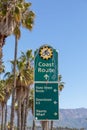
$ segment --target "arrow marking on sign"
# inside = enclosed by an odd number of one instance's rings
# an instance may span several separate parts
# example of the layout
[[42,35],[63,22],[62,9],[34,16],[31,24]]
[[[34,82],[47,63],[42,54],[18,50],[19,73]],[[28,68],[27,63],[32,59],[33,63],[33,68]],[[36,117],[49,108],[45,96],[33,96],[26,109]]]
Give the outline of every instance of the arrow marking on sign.
[[46,80],[50,77],[46,74],[45,73],[44,77]]
[[52,90],[55,92],[57,92],[57,89]]
[[57,101],[54,101],[54,104],[57,104]]
[[36,121],[38,119],[36,116]]
[[57,116],[57,113],[55,111],[54,115]]

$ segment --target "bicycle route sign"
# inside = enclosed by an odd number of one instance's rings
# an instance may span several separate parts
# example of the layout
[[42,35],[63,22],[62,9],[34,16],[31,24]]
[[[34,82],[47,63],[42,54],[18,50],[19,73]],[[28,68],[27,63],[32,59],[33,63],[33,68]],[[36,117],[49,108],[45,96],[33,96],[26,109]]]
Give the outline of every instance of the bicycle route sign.
[[34,64],[35,72],[35,81],[54,81],[52,82],[58,81],[58,54],[56,50],[49,46],[45,45],[41,47],[39,48],[41,49],[37,49],[35,52],[35,60]]
[[34,64],[34,109],[35,107],[34,111],[34,115],[36,120],[58,120],[59,118],[59,108],[58,91],[58,52],[50,46],[48,45],[44,45],[42,46],[38,49],[35,51],[34,56],[35,57]]

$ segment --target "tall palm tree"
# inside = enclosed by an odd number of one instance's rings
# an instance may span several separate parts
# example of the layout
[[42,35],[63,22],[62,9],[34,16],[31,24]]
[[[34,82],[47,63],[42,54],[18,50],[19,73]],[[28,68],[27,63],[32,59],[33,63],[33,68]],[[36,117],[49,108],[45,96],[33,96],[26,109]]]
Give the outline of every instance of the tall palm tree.
[[9,97],[10,99],[12,89],[10,85],[7,84],[7,80],[9,79],[5,79],[5,90],[4,88],[5,94],[5,100],[4,98],[5,106],[5,117],[4,126],[4,130],[6,130],[7,124],[7,104]]
[[[24,0],[21,1],[18,1],[16,8],[15,6],[15,11],[14,15],[16,26],[14,30],[15,40],[15,51],[14,62],[15,60],[14,69],[14,87],[13,92],[12,96],[13,94],[12,99],[12,104],[11,117],[12,117],[11,121],[11,125],[13,125],[13,120],[14,116],[13,111],[14,113],[14,101],[15,99],[14,100],[15,91],[14,90],[16,86],[16,77],[15,79],[16,71],[16,65],[17,53],[17,49],[18,39],[19,39],[21,34],[20,29],[20,25],[23,24],[21,25],[30,30],[31,30],[33,26],[34,16],[35,16],[33,12],[27,9],[29,8],[31,4],[29,3],[24,2]],[[17,5],[21,4],[20,5],[20,6]]]
[[[18,99],[20,105],[19,109],[20,107],[19,113],[20,111],[19,115],[21,120],[21,113],[20,115],[21,111],[21,105],[24,101],[24,106],[26,102],[25,114],[24,127],[24,129],[22,130],[26,130],[27,119],[28,111],[28,101],[29,95],[30,85],[33,84],[33,71],[32,60],[33,62],[32,50],[28,50],[25,54],[22,52],[22,57],[21,55],[20,60],[17,64],[17,67],[19,71],[18,77],[17,78],[17,82],[16,87],[17,85],[16,94],[18,95],[17,99]],[[21,94],[20,92],[21,90]],[[19,122],[21,122],[20,120]]]
[[2,107],[2,123],[1,127],[2,125],[1,130],[6,129],[7,117],[7,102],[10,96],[11,88],[7,85],[7,81],[5,80],[0,80],[0,103]]
[[[1,34],[0,43],[0,56],[2,59],[2,48],[4,44],[5,38],[13,33],[14,33],[16,41],[15,39],[15,51],[14,62],[15,60],[14,67],[14,82],[13,86],[12,99],[11,116],[11,130],[15,129],[13,128],[14,126],[13,127],[14,121],[14,109],[15,99],[15,95],[16,79],[16,67],[17,51],[17,47],[18,39],[19,39],[21,34],[20,27],[21,25],[26,28],[30,30],[32,29],[34,20],[35,14],[31,11],[29,9],[31,5],[32,4],[28,2],[28,3],[23,0],[13,0],[15,1],[8,0],[4,0],[6,1],[1,1],[0,4],[1,8],[0,13],[1,14],[0,17],[0,36]],[[2,60],[0,58],[0,64],[2,64]]]
[[[25,106],[26,110],[25,108],[26,119],[24,115],[25,120],[27,119],[27,113],[26,115],[27,108],[27,104],[28,106],[27,102],[29,95],[29,93],[28,95],[30,89],[30,85],[33,84],[33,67],[32,63],[34,58],[33,58],[32,54],[32,50],[29,50],[25,53],[22,52],[22,54],[20,58],[15,62],[17,62],[17,66],[16,79],[16,89],[15,87],[16,93],[16,101],[18,105],[18,111],[17,109],[18,114],[18,130],[20,129],[21,130],[22,130],[21,118],[21,114],[23,103],[26,107]],[[8,83],[10,87],[11,85],[12,87],[14,78],[14,74],[13,72],[11,73],[8,72],[6,75],[8,75],[7,85]],[[11,62],[14,67],[14,61],[11,61]],[[27,122],[23,122],[25,123]]]

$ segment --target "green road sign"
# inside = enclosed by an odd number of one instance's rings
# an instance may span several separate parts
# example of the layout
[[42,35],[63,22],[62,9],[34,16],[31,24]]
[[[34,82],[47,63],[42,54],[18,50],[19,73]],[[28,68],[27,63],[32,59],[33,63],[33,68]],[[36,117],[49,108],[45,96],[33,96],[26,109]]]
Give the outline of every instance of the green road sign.
[[58,83],[35,83],[35,94],[34,94],[35,96],[34,101],[35,99],[34,104],[35,109],[34,115],[35,113],[35,119],[38,120],[58,120],[59,118],[58,108],[59,104],[58,97]]
[[34,82],[35,80],[34,87],[34,91],[35,89],[34,93],[35,97],[34,98],[34,105],[35,109],[34,111],[35,119],[38,120],[58,120],[59,118],[58,107],[59,109],[58,100],[58,54],[56,50],[51,47],[47,45],[43,45],[45,46],[42,46],[38,49],[35,51],[34,58],[35,56],[34,65]]
[[34,81],[51,81],[55,82],[53,81],[58,81],[58,54],[56,50],[51,47],[47,45],[43,45],[45,46],[39,47],[41,48],[36,50],[34,55],[35,57],[34,67],[35,69],[34,73],[35,77],[34,76]]

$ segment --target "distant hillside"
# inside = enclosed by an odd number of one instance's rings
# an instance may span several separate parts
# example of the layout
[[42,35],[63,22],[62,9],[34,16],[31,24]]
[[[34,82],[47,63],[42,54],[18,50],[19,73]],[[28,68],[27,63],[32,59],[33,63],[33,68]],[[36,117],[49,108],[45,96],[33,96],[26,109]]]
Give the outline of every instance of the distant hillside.
[[55,121],[54,124],[54,126],[60,126],[72,128],[86,128],[87,130],[87,109],[83,108],[79,108],[77,109],[60,109],[60,117],[59,121]]
[[[77,109],[60,109],[59,114],[60,118],[59,121],[54,121],[54,127],[61,127],[76,128],[85,128],[87,130],[87,109],[83,108],[79,108]],[[28,126],[31,126],[32,124],[33,117],[32,116],[31,112],[29,112],[28,119]],[[10,120],[10,108],[8,105],[8,120]],[[37,120],[36,125],[40,125],[40,122],[38,121]],[[16,118],[17,118],[15,113],[15,118],[16,116],[15,121],[16,124]],[[1,117],[0,115],[0,119],[1,121]],[[1,109],[0,112],[1,114]]]

